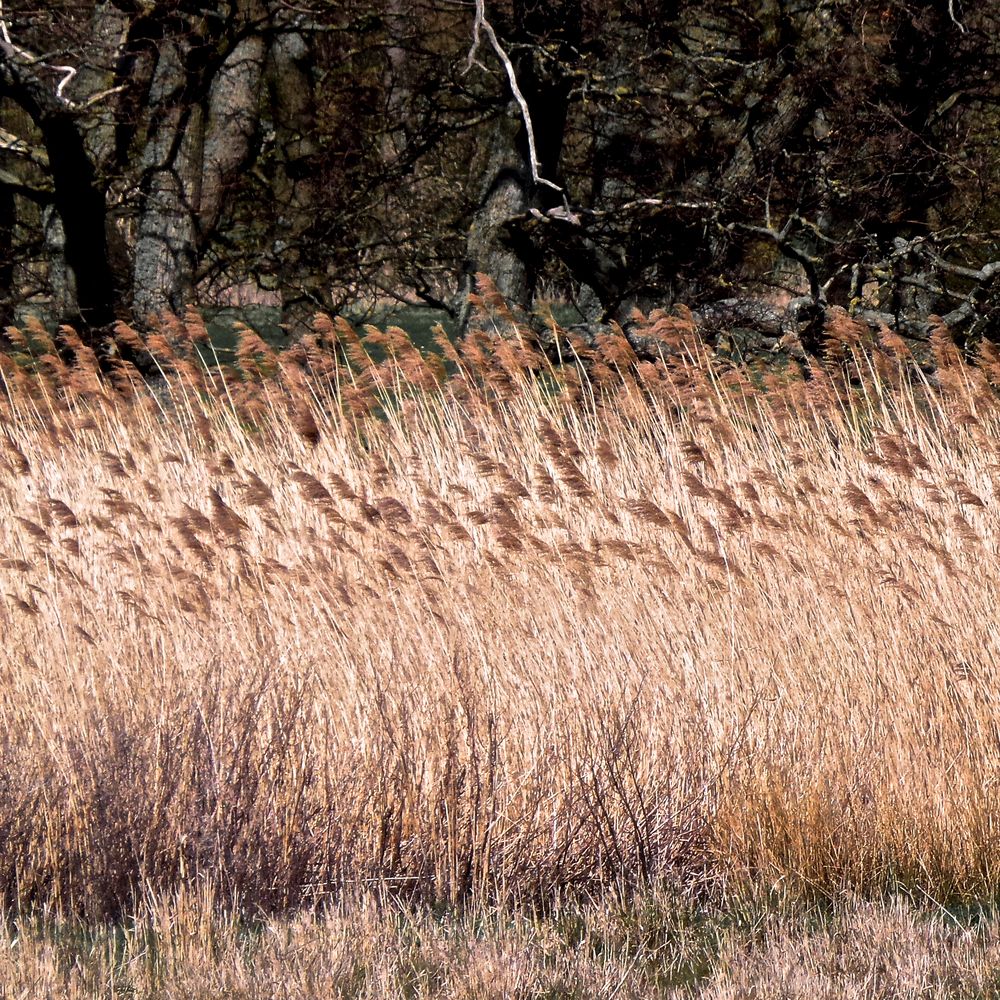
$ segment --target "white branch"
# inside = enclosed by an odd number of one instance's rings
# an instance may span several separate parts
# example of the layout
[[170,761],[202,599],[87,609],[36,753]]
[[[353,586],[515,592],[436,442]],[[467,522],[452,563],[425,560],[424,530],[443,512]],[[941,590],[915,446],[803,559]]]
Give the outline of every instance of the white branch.
[[75,107],[74,103],[63,94],[64,90],[77,74],[77,69],[71,66],[51,64],[18,45],[12,40],[3,7],[3,0],[0,0],[0,39],[16,54],[30,63],[38,64],[49,70],[62,74],[62,78],[55,90],[56,97],[62,103],[71,107]]
[[0,35],[5,43],[17,53],[23,57],[30,59],[34,58],[30,52],[19,47],[12,41],[6,21],[5,13],[3,7],[3,0],[0,0]]
[[534,183],[546,186],[558,192],[563,192],[561,187],[541,176],[532,121],[529,106],[519,87],[514,67],[510,58],[501,45],[485,13],[485,0],[476,0],[476,11],[473,29],[473,40],[466,63],[466,72],[477,63],[476,55],[479,47],[482,33],[486,34],[497,56],[505,68],[511,90],[520,107],[528,142],[531,174]]
[[52,65],[48,67],[55,71],[63,74],[63,78],[58,85],[56,89],[56,96],[61,101],[68,104],[72,103],[69,99],[64,97],[63,92],[66,87],[77,74],[76,68],[70,66],[60,65]]
[[957,18],[955,11],[955,0],[948,0],[948,10],[951,21],[957,26],[962,33],[966,33],[968,28]]

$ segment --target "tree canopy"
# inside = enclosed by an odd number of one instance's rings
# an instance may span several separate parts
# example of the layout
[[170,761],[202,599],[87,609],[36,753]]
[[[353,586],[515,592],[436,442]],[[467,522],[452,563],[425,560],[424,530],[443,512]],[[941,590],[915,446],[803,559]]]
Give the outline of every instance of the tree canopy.
[[461,320],[474,275],[485,272],[512,305],[529,310],[542,292],[566,295],[589,323],[627,322],[633,311],[686,303],[705,327],[743,326],[766,338],[791,337],[813,351],[831,307],[919,338],[935,313],[962,339],[1000,336],[1000,8],[954,0],[761,0],[755,1],[573,0],[377,0],[232,0],[209,7],[184,0],[54,0],[44,5],[4,0],[0,34],[0,321],[10,323],[32,308],[99,341],[118,318],[135,323],[193,304],[264,302],[281,308],[289,333],[302,328],[314,312],[389,298],[444,307]]

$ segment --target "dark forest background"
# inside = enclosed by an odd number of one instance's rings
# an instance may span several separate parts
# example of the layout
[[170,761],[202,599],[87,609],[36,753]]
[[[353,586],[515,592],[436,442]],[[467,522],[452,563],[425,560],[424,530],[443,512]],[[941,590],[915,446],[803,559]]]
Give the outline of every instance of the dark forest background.
[[[875,328],[884,323],[919,340],[939,315],[961,342],[1000,336],[1000,8],[995,0],[679,2],[663,0],[496,0],[483,9],[496,33],[496,48],[484,35],[470,59],[477,5],[457,0],[158,2],[5,1],[0,42],[0,329],[33,312],[100,342],[120,319],[142,328],[153,316],[193,305],[279,308],[286,333],[294,337],[315,314],[391,302],[418,303],[447,311],[461,328],[475,274],[486,273],[515,310],[555,295],[575,304],[582,322],[627,324],[634,311],[687,304],[704,329],[741,326],[771,343],[782,337],[817,350],[829,311],[838,306]],[[519,104],[498,49],[507,55],[528,115]],[[530,121],[538,159],[532,168],[526,122]]]

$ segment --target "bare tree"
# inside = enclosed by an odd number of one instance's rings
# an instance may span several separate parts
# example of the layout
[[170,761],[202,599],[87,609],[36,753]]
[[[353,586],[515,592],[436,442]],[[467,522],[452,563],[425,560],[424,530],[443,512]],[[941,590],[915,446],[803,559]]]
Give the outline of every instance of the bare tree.
[[[470,264],[488,272],[512,300],[527,305],[539,269],[563,276],[590,318],[628,320],[632,310],[684,301],[696,307],[707,332],[725,325],[774,339],[796,333],[809,350],[820,347],[827,308],[837,304],[876,326],[888,322],[919,337],[927,333],[929,312],[939,312],[964,332],[997,335],[998,311],[993,261],[1000,255],[989,195],[1000,181],[1000,161],[986,149],[997,129],[997,11],[979,7],[959,24],[953,10],[941,4],[887,4],[874,26],[866,5],[828,0],[813,5],[622,3],[609,7],[581,2],[545,6],[512,3],[509,21],[486,33],[482,3],[473,28],[486,34],[520,110],[520,128],[511,108],[495,131],[469,244]],[[553,157],[544,168],[565,192],[565,205],[546,198],[533,150],[537,107]],[[562,101],[552,99],[564,80],[572,82]]]
[[808,350],[820,348],[826,312],[836,305],[873,324],[888,322],[923,337],[931,312],[945,316],[965,337],[998,336],[997,239],[1000,16],[992,6],[887,0],[876,14],[861,0],[674,3],[669,0],[476,0],[468,6],[446,0],[230,1],[210,9],[190,1],[55,0],[43,8],[2,0],[0,26],[0,295],[9,316],[27,300],[102,337],[113,321],[243,296],[282,305],[289,330],[304,328],[314,311],[396,299],[460,311],[477,272],[487,272],[512,304],[530,310],[541,286],[562,289],[589,322],[628,321],[634,310],[688,302],[709,336],[725,326],[757,339],[796,336]]

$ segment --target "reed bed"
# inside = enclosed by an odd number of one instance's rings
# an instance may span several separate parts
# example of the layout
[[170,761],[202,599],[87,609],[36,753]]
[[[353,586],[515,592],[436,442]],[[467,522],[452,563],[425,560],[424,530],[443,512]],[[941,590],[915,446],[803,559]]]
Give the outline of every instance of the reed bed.
[[69,330],[59,352],[41,330],[9,331],[0,411],[0,890],[9,910],[116,919],[197,888],[236,912],[276,913],[371,896],[418,906],[516,906],[540,913],[578,898],[635,898],[666,888],[688,900],[733,902],[758,894],[873,899],[900,891],[934,906],[996,898],[1000,873],[1000,727],[997,607],[1000,527],[1000,364],[988,350],[972,363],[938,330],[930,376],[891,332],[869,343],[845,316],[832,324],[826,364],[755,371],[708,354],[683,316],[651,315],[642,335],[662,347],[660,361],[640,361],[623,337],[607,336],[590,350],[556,330],[564,364],[550,365],[491,302],[503,339],[483,334],[424,358],[397,329],[360,336],[345,323],[317,317],[315,335],[279,355],[246,329],[233,365],[204,364],[205,330],[194,313],[145,340],[121,326],[122,349],[150,351],[164,376],[151,388],[123,361],[108,379]]

